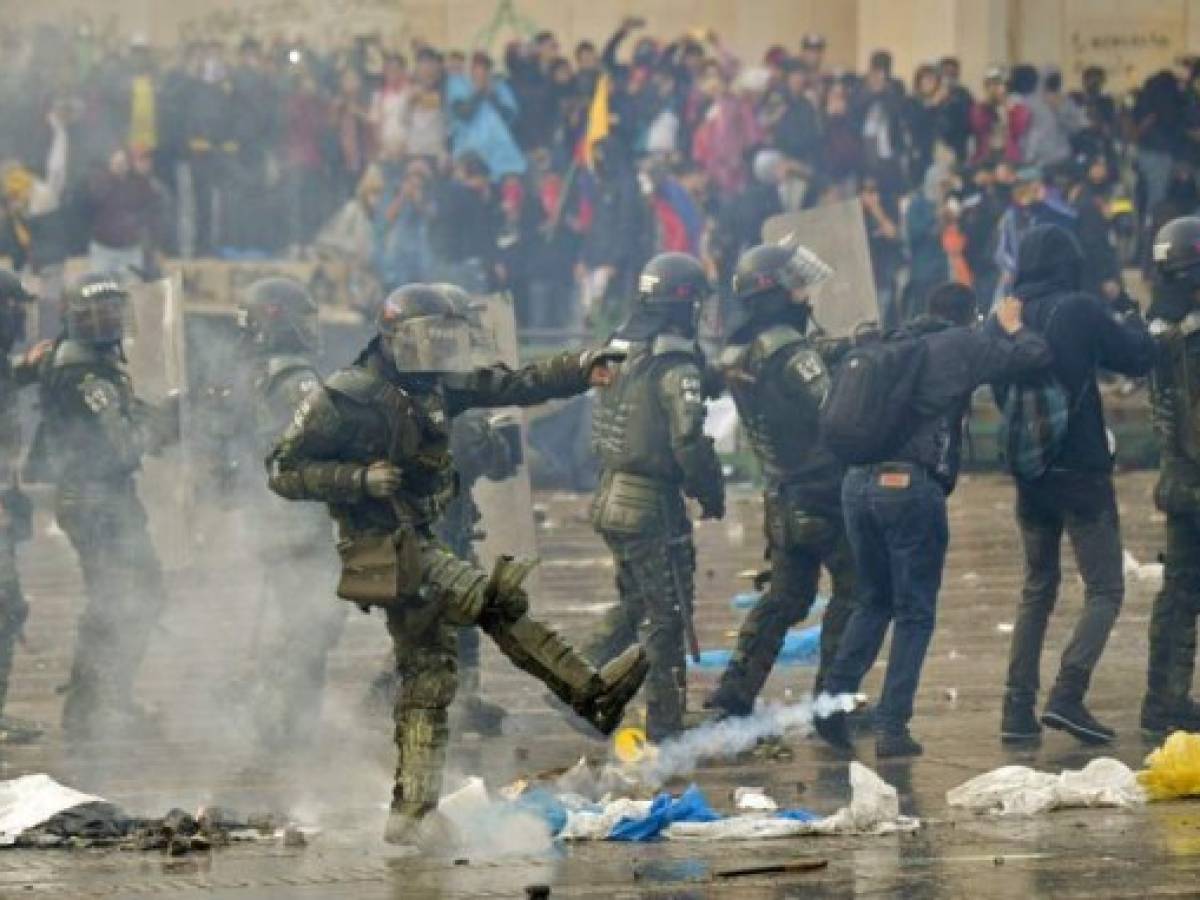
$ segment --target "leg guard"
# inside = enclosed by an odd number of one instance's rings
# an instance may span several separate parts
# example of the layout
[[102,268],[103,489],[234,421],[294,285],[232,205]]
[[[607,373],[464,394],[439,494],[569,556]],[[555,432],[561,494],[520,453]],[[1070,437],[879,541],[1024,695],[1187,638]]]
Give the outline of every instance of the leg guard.
[[15,548],[8,531],[0,531],[0,714],[2,714],[7,696],[15,648],[22,633],[30,609],[22,594],[16,567]]
[[814,601],[820,566],[820,548],[803,546],[771,547],[772,576],[770,589],[748,614],[739,632],[736,649],[716,691],[706,704],[734,715],[746,715],[753,711],[754,703],[776,661],[788,629],[806,616]]
[[454,697],[457,687],[456,634],[452,628],[440,624],[420,633],[409,629],[395,616],[389,616],[389,628],[395,641],[401,685],[394,716],[398,761],[392,807],[394,811],[416,819],[435,809],[440,793],[448,740],[447,709]]

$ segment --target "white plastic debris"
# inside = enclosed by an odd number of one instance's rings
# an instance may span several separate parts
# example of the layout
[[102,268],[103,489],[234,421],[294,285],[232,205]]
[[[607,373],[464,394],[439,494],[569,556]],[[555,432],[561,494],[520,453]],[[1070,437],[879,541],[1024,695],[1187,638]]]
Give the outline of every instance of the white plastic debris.
[[1146,584],[1151,587],[1160,587],[1163,580],[1163,565],[1157,562],[1142,564],[1126,549],[1123,555],[1123,569],[1126,577]]
[[80,792],[59,783],[43,772],[0,782],[0,845],[7,846],[14,844],[21,833],[44,823],[59,813],[85,803],[103,801],[101,797]]
[[652,801],[642,800],[619,799],[602,804],[599,809],[568,809],[566,823],[558,835],[560,839],[569,841],[602,840],[606,839],[616,824],[623,819],[644,819],[649,813]]
[[670,839],[685,840],[748,840],[793,837],[807,835],[880,835],[918,830],[921,820],[900,815],[897,791],[870,769],[858,762],[850,762],[851,803],[832,815],[815,821],[805,822],[763,815],[746,815],[705,823],[674,823],[666,829],[665,836]]
[[739,810],[769,812],[778,810],[778,804],[766,794],[763,787],[737,787],[734,792],[735,807]]
[[1091,761],[1083,770],[1065,770],[1057,775],[1038,771],[1022,766],[1005,766],[976,777],[947,792],[947,802],[951,806],[998,815],[1034,815],[1058,809],[1089,807],[1125,807],[1142,804],[1146,799],[1133,771],[1118,760],[1105,757]]
[[1002,622],[997,624],[996,629],[999,633],[1006,634],[1011,634],[1015,628],[1013,623]]

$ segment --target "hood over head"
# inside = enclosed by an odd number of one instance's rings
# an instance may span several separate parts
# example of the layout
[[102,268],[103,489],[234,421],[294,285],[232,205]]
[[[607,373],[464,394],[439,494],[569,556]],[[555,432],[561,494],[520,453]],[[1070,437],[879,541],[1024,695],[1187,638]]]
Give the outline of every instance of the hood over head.
[[1013,293],[1022,300],[1029,300],[1055,293],[1077,292],[1081,289],[1082,278],[1083,254],[1077,239],[1067,230],[1057,225],[1043,224],[1032,227],[1021,240],[1018,248],[1016,274]]

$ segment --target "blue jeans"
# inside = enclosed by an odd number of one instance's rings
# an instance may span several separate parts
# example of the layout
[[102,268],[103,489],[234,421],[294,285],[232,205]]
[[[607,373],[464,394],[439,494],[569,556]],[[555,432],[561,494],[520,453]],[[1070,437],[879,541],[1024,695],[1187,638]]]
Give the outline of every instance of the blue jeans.
[[903,732],[912,716],[914,698],[936,618],[936,606],[948,541],[945,489],[922,468],[901,463],[850,468],[842,485],[842,500],[847,533],[855,557],[857,601],[825,684],[831,694],[855,693],[878,655],[890,624],[894,623],[892,644],[882,694],[876,709],[877,728],[882,733]]

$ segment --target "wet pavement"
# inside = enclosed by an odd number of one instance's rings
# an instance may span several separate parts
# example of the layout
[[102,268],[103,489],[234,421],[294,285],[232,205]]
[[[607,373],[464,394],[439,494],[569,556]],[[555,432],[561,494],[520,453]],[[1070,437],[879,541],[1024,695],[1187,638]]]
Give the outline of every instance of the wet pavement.
[[[304,849],[269,843],[238,845],[176,860],[154,853],[102,850],[0,851],[0,896],[121,897],[202,894],[243,898],[354,896],[364,898],[521,897],[528,885],[549,884],[552,897],[758,897],[841,896],[971,897],[1200,896],[1200,801],[1156,804],[1134,811],[1066,811],[1025,820],[980,817],[948,809],[944,792],[977,774],[1010,762],[1056,771],[1108,753],[1137,768],[1148,749],[1136,728],[1145,670],[1147,620],[1154,589],[1150,582],[1129,578],[1126,604],[1089,695],[1096,715],[1121,733],[1116,745],[1097,754],[1054,732],[1037,749],[1010,754],[998,742],[999,703],[1020,569],[1009,484],[998,475],[966,477],[951,503],[952,544],[935,634],[912,727],[927,755],[911,763],[876,763],[870,739],[859,741],[860,759],[900,791],[902,812],[921,817],[924,827],[910,835],[724,843],[592,844],[545,852],[443,860],[416,859],[379,841],[393,762],[389,721],[362,709],[366,685],[388,649],[381,620],[353,612],[331,665],[325,727],[315,748],[263,758],[252,750],[243,711],[259,612],[236,556],[222,557],[205,578],[193,572],[172,575],[172,605],[157,636],[139,688],[146,702],[162,710],[166,738],[143,745],[125,738],[68,753],[55,726],[37,746],[0,748],[0,776],[46,771],[75,788],[101,794],[138,814],[215,802],[241,812],[278,809],[323,829]],[[534,771],[569,766],[585,753],[601,758],[606,748],[571,731],[542,703],[542,689],[486,650],[485,691],[512,710],[503,738],[464,737],[455,744],[448,789],[461,774],[483,774],[493,787]],[[58,708],[54,688],[66,679],[78,584],[74,562],[62,538],[42,535],[24,551],[22,566],[33,609],[14,679],[12,714],[54,722]],[[545,562],[535,606],[574,637],[586,636],[613,597],[611,566],[585,520],[586,498],[556,493],[535,498],[544,512],[539,533]],[[699,524],[698,632],[704,648],[730,646],[740,615],[729,603],[759,564],[761,505],[751,491],[736,491],[726,522]],[[760,785],[782,804],[829,813],[849,800],[847,764],[810,740],[796,739],[790,762],[712,762],[693,775],[715,807],[731,812],[734,787]],[[1118,481],[1127,547],[1140,562],[1152,561],[1160,547],[1162,523],[1150,507],[1151,474],[1123,474]],[[1049,682],[1082,594],[1068,552],[1059,607],[1048,638],[1042,677]],[[822,870],[723,879],[717,872],[730,867],[800,862],[815,858],[829,860]],[[811,684],[812,668],[788,668],[773,675],[767,696],[801,698]],[[694,704],[710,688],[715,673],[698,672],[689,681]],[[877,692],[881,668],[864,685]]]

